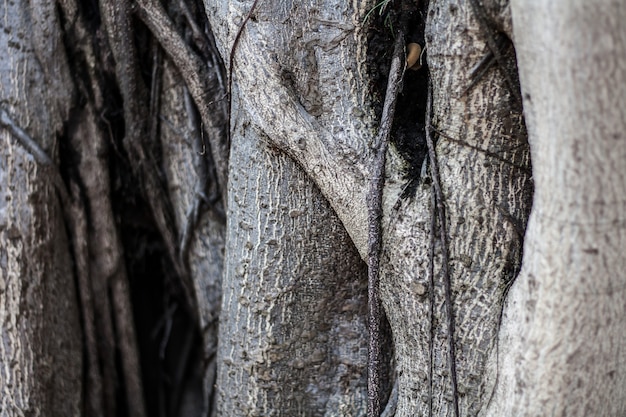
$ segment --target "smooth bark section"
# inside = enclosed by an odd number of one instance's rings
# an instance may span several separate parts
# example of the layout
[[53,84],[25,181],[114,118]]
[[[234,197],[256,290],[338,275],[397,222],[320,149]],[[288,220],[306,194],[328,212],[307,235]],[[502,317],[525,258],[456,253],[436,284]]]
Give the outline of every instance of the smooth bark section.
[[[297,161],[315,182],[334,208],[363,258],[367,257],[367,218],[366,197],[373,155],[373,151],[369,148],[373,142],[375,122],[368,92],[365,49],[366,41],[363,19],[373,2],[369,1],[357,2],[353,5],[331,0],[319,0],[303,5],[298,2],[262,0],[243,30],[234,54],[233,80],[242,93],[237,99],[250,115],[253,122],[271,144],[282,149]],[[231,46],[242,22],[253,2],[208,2],[204,3],[223,59],[227,63]],[[233,111],[233,121],[238,119],[237,113]]]
[[626,17],[626,5],[620,1],[512,1],[515,37],[524,103],[528,123],[536,188],[533,209],[526,236],[523,271],[510,292],[500,342],[498,391],[485,415],[552,416],[620,416],[626,414],[626,401],[622,390],[626,382],[625,332],[626,242],[626,146],[626,31],[623,22]]
[[[11,130],[1,127],[0,132],[0,416],[27,415],[79,416],[81,412],[82,346],[72,267],[62,210],[54,185],[56,172],[54,166],[43,164],[22,145]],[[4,3],[0,36],[0,104],[16,125],[35,141],[40,152],[46,152],[48,161],[55,160],[54,150],[58,147],[57,136],[68,113],[72,91],[65,55],[60,40],[60,28],[53,3],[27,5],[20,3]],[[42,32],[34,34],[33,25],[40,27]]]
[[244,110],[237,109],[240,117],[232,140],[229,188],[238,191],[229,193],[226,259],[218,355],[217,416],[362,416],[367,412],[366,369],[367,358],[366,281],[365,267],[338,219],[313,183],[289,157],[267,147],[256,129],[242,117]]

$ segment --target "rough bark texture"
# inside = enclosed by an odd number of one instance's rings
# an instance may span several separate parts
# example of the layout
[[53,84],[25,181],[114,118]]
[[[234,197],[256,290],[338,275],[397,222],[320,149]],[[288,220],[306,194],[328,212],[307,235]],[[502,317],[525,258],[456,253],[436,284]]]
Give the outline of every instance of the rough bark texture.
[[[384,361],[393,354],[393,372],[381,372],[382,401],[395,379],[394,416],[622,415],[626,413],[624,356],[626,211],[625,99],[626,95],[626,7],[620,1],[515,1],[511,9],[506,0],[431,0],[429,5],[408,1],[267,0],[162,2],[154,0],[82,2],[34,0],[0,5],[0,145],[0,415],[174,416],[192,414],[223,416],[361,416],[367,412],[367,281],[365,275],[368,227],[381,226],[380,293],[394,342],[382,341]],[[427,52],[420,79],[405,74],[408,109],[402,109],[387,154],[382,201],[366,201],[374,170],[380,101],[391,45],[374,45],[373,38],[391,40],[408,21],[408,39],[419,38]],[[527,144],[512,41],[515,37],[531,141]],[[534,209],[524,245],[525,260],[518,282],[525,228],[535,181]],[[145,321],[144,294],[158,309]],[[382,207],[382,215],[366,216],[371,207]],[[233,68],[221,68],[216,50]],[[428,143],[429,162],[421,164]]]
[[[521,116],[501,73],[494,69],[486,74],[471,91],[464,92],[471,81],[469,68],[486,53],[485,42],[469,3],[458,4],[432,3],[428,16],[427,43],[434,82],[433,127],[438,139],[436,152],[444,195],[448,247],[438,244],[434,261],[430,258],[432,239],[431,187],[427,183],[419,184],[415,198],[406,201],[400,197],[404,183],[401,173],[404,162],[390,149],[383,213],[383,250],[381,286],[383,301],[393,332],[399,388],[397,416],[422,414],[447,415],[454,413],[449,368],[448,314],[443,290],[446,278],[452,281],[452,314],[459,330],[455,336],[461,414],[476,414],[493,388],[495,371],[487,371],[487,359],[494,346],[504,294],[519,267],[523,231],[532,192],[527,144]],[[265,2],[248,23],[235,54],[234,81],[241,90],[241,104],[268,141],[289,153],[315,181],[336,211],[363,256],[367,224],[359,214],[366,211],[364,198],[373,152],[367,146],[375,122],[371,99],[362,95],[371,75],[362,67],[364,16],[375,4],[361,3],[335,17],[337,5],[328,1],[306,6]],[[238,26],[223,26],[231,14],[224,6],[206,4],[224,53]],[[350,83],[337,85],[335,71],[345,71]],[[444,253],[450,261],[450,277],[444,276],[441,267]],[[237,6],[234,15],[243,17],[245,8]],[[429,273],[434,268],[435,289],[431,287]],[[347,34],[333,32],[340,28],[351,31]],[[280,18],[290,12],[288,21]],[[431,322],[431,299],[434,317]]]
[[[362,256],[366,257],[367,235],[367,213],[365,199],[367,191],[368,171],[371,167],[372,153],[368,148],[374,137],[374,119],[369,90],[366,80],[366,32],[363,27],[363,18],[370,3],[361,1],[350,4],[319,0],[307,5],[291,2],[262,1],[246,25],[234,54],[233,82],[242,88],[240,98],[243,107],[251,114],[252,120],[274,144],[292,156],[315,181],[339,216]],[[254,2],[220,2],[205,2],[208,16],[216,36],[219,49],[223,57],[228,57],[239,26]]]
[[[153,88],[148,96],[140,70],[155,69],[152,79],[158,85],[163,82],[162,59],[155,65],[139,63],[139,52],[134,46],[142,33],[126,3],[80,3],[68,1],[2,5],[3,25],[0,48],[6,53],[0,78],[2,139],[0,234],[0,293],[2,341],[0,354],[2,399],[0,415],[48,415],[133,416],[145,415],[143,376],[165,373],[170,361],[177,370],[168,376],[176,389],[159,393],[158,404],[148,408],[170,415],[207,409],[216,368],[208,360],[215,354],[223,251],[223,218],[202,216],[203,201],[220,200],[219,191],[205,185],[211,175],[178,169],[181,165],[208,170],[206,164],[196,163],[197,142],[185,141],[203,129],[190,123],[197,110],[183,100],[185,88],[169,66],[166,104],[159,108],[159,88]],[[189,284],[189,292],[197,294],[201,305],[198,314],[205,332],[207,368],[189,365],[198,360],[195,322],[183,324],[191,331],[171,333],[182,340],[169,340],[174,313],[158,319],[168,331],[158,332],[158,344],[154,340],[155,329],[140,329],[145,350],[157,351],[157,371],[141,369],[133,313],[140,322],[145,301],[143,295],[134,311],[130,293],[138,290],[136,264],[155,250],[162,250],[164,255],[148,288],[151,295],[168,276],[184,280],[188,266],[196,288]],[[157,234],[148,245],[133,247],[132,239],[147,231]],[[160,140],[170,145],[162,167],[155,156]],[[184,131],[183,138],[159,126],[160,120],[172,124],[171,120],[184,123],[173,127],[176,132]],[[165,167],[174,199],[169,201],[160,172]],[[176,228],[190,229],[180,250]],[[168,296],[175,294],[181,282],[172,279]],[[81,354],[79,319],[82,323],[84,350]],[[224,113],[215,112],[213,120],[219,125]],[[176,207],[177,223],[168,220]],[[206,393],[197,392],[206,378]],[[205,195],[205,191],[218,193],[217,197]],[[219,79],[216,62],[211,67]],[[85,401],[81,411],[81,391]],[[187,28],[196,22],[186,21]]]
[[[82,371],[81,338],[72,268],[62,209],[55,186],[56,166],[44,164],[27,150],[7,128],[0,128],[0,292],[0,416],[26,415],[79,416],[81,412],[81,377]],[[28,6],[18,3],[5,3],[2,7],[0,46],[3,56],[0,65],[0,105],[18,127],[24,129],[54,161],[58,150],[57,136],[68,113],[72,90],[67,63],[61,41],[59,22],[54,5],[34,1]]]
[[599,2],[575,1],[513,1],[512,6],[523,96],[528,123],[536,191],[526,237],[523,269],[509,294],[500,343],[498,388],[486,415],[544,416],[624,415],[626,408],[623,391],[626,375],[624,348],[626,341],[624,287],[626,280],[626,217],[626,129],[624,113],[626,92],[626,34],[623,24],[626,14],[626,6],[621,1]]
[[[289,142],[298,141],[302,156],[310,144],[316,153],[327,155],[328,160],[310,159],[327,177],[326,186],[334,183],[345,192],[338,206],[344,221],[360,226],[362,246],[366,241],[365,188],[353,186],[354,173],[343,175],[332,168],[330,150],[316,144],[320,131],[328,141],[325,145],[335,149],[342,149],[341,139],[352,140],[351,135],[362,135],[363,123],[358,116],[347,124],[342,116],[345,111],[362,114],[355,103],[369,98],[346,94],[343,78],[347,75],[355,92],[361,80],[355,60],[357,34],[352,10],[346,4],[337,9],[322,3],[309,6],[287,2],[261,3],[244,29],[235,53],[233,73],[237,94],[232,99],[232,137],[226,268],[220,334],[217,410],[219,415],[309,415],[352,416],[363,415],[367,404],[365,367],[367,352],[365,271],[343,228],[316,187],[288,157],[265,144],[266,139],[281,138]],[[253,3],[211,3],[206,8],[225,61],[240,25]],[[352,152],[355,166],[347,167],[352,173],[365,169]],[[293,92],[301,89],[307,90],[301,103]],[[254,38],[268,43],[260,52]],[[329,64],[338,59],[349,67]],[[293,19],[309,14],[311,21]],[[365,185],[364,174],[356,174],[357,179]],[[332,137],[326,129],[336,129],[337,137]],[[250,30],[258,36],[247,36]]]
[[[494,371],[485,366],[495,343],[503,300],[507,289],[519,270],[525,224],[531,204],[532,190],[529,152],[521,109],[515,99],[517,91],[510,91],[503,70],[508,68],[493,67],[472,89],[466,90],[472,81],[470,70],[488,51],[484,35],[469,2],[457,3],[433,2],[429,11],[426,40],[429,48],[429,62],[433,84],[433,130],[437,139],[436,151],[446,212],[447,248],[452,285],[453,315],[456,327],[456,364],[461,415],[475,415],[488,399],[494,383]],[[453,415],[444,409],[450,395],[450,379],[446,375],[448,356],[434,357],[433,393],[435,415]],[[447,314],[436,300],[434,351],[446,353],[446,326],[442,318]],[[435,283],[445,279],[441,273],[435,274]],[[514,62],[513,50],[509,47],[507,57]],[[436,405],[441,402],[443,409]]]
[[367,402],[365,371],[367,354],[366,305],[366,282],[364,266],[340,223],[319,191],[294,162],[274,149],[268,148],[245,110],[235,107],[231,152],[230,188],[229,199],[226,265],[218,358],[217,411],[219,416],[280,416],[359,416],[364,414]]

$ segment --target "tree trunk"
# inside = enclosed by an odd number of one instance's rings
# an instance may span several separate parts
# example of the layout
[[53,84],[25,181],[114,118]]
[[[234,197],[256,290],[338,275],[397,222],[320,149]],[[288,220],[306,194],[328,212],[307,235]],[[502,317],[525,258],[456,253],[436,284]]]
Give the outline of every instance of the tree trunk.
[[[7,59],[3,61],[1,116],[3,147],[0,170],[3,180],[2,232],[10,235],[2,240],[2,334],[7,343],[2,351],[2,415],[53,415],[128,416],[171,415],[190,408],[195,414],[207,409],[216,366],[198,366],[215,354],[223,251],[223,221],[212,214],[206,218],[197,203],[210,189],[205,190],[210,172],[197,181],[195,172],[177,176],[176,166],[188,162],[187,156],[195,155],[190,143],[173,134],[170,120],[183,121],[183,131],[201,136],[197,127],[187,123],[195,111],[185,107],[185,89],[169,67],[165,77],[175,88],[168,89],[164,106],[159,106],[162,61],[157,63],[149,98],[140,75],[137,49],[121,43],[139,41],[140,31],[129,8],[79,4],[69,0],[58,3],[13,4],[2,13],[11,17],[1,36]],[[167,187],[162,184],[160,169],[171,173],[169,185],[181,230],[189,225],[190,232],[177,236],[170,202],[163,196]],[[159,137],[166,144],[181,144],[177,150],[169,149],[162,168],[155,163]],[[199,323],[206,339],[205,356],[196,348]],[[144,381],[147,396],[159,396],[157,401],[144,405]],[[191,298],[199,304],[199,311],[184,307]],[[154,269],[159,272],[146,284],[141,283]],[[143,370],[140,363],[138,344],[143,347]],[[207,387],[206,393],[197,393],[205,378]],[[177,387],[164,391],[164,379]],[[196,297],[181,297],[182,287]],[[142,325],[137,338],[134,318]],[[196,280],[190,286],[187,272]],[[82,324],[82,354],[79,320]]]
[[[381,281],[382,300],[392,328],[399,385],[398,416],[431,413],[450,416],[458,406],[463,414],[476,414],[493,388],[495,371],[486,362],[494,346],[504,294],[519,268],[523,232],[532,190],[528,153],[520,105],[514,101],[518,92],[508,90],[502,72],[490,71],[472,90],[464,91],[471,81],[467,69],[482,57],[486,44],[471,8],[439,3],[430,5],[426,37],[433,81],[432,129],[438,137],[436,155],[440,177],[432,179],[442,188],[447,232],[444,244],[439,243],[432,258],[433,230],[432,187],[419,178],[415,197],[407,199],[400,196],[406,182],[396,170],[406,163],[390,149],[387,185],[384,193],[382,274]],[[338,214],[361,254],[366,253],[366,195],[373,166],[373,150],[367,146],[376,124],[373,97],[362,95],[370,79],[362,64],[359,46],[364,44],[364,16],[375,4],[361,4],[359,8],[343,10],[331,2],[319,2],[306,8],[293,5],[273,9],[270,4],[253,11],[234,56],[234,82],[239,89],[242,107],[252,114],[252,121],[270,142],[290,154],[316,182]],[[244,21],[226,16],[246,14],[238,7],[226,11],[225,6],[209,5],[208,10],[224,55],[236,37],[237,25],[225,26],[223,22]],[[453,335],[457,356],[450,352],[450,321],[455,323],[459,332]],[[445,279],[451,280],[452,306],[447,305]],[[412,116],[414,125],[425,119],[416,108]],[[338,73],[348,74],[351,83],[338,83]],[[450,361],[457,363],[458,375],[451,376]],[[256,65],[244,65],[253,55]]]
[[58,187],[62,185],[55,163],[59,145],[58,138],[69,112],[69,102],[73,89],[61,39],[59,21],[53,5],[34,2],[30,8],[18,3],[5,4],[2,11],[3,19],[0,46],[3,58],[0,64],[0,139],[1,143],[0,162],[0,341],[0,416],[26,415],[81,416],[81,338],[68,237],[65,230],[63,210],[59,197],[63,193]]
[[[619,2],[509,2],[501,0],[379,1],[166,1],[32,2],[4,4],[0,47],[0,141],[0,416],[26,415],[151,416],[445,416],[624,415],[623,381],[624,303],[620,298],[624,278],[626,149],[624,145],[625,34],[620,25],[626,10]],[[418,58],[419,71],[407,70],[399,47],[412,42],[426,50]]]
[[233,134],[231,148],[226,258],[218,356],[218,379],[217,416],[255,415],[330,416],[362,416],[366,409],[366,284],[363,264],[340,223],[317,188],[289,158],[268,147],[251,124],[249,115],[237,106],[233,106]]
[[[495,385],[495,371],[487,359],[494,350],[503,302],[509,287],[519,270],[525,225],[530,208],[533,186],[531,178],[529,152],[516,79],[512,85],[507,82],[507,68],[515,69],[514,49],[510,47],[503,51],[504,67],[499,62],[472,87],[473,79],[471,70],[489,50],[487,35],[491,34],[481,28],[480,14],[468,2],[458,6],[452,2],[431,2],[426,31],[431,76],[433,81],[433,129],[437,142],[435,148],[446,214],[447,252],[452,288],[452,312],[435,309],[434,351],[448,352],[449,327],[441,324],[446,314],[452,314],[455,328],[457,387],[460,415],[475,415],[483,408]],[[430,367],[434,367],[432,384],[434,396],[432,408],[434,415],[456,415],[449,409],[455,394],[451,388],[453,382],[448,375],[450,354],[433,357]],[[445,273],[435,264],[435,283],[446,279]],[[505,11],[490,9],[494,20]],[[439,306],[443,299],[436,296],[434,301]],[[415,414],[410,408],[405,415]]]
[[532,154],[535,189],[533,208],[526,235],[523,269],[511,290],[504,314],[500,343],[498,388],[486,416],[585,415],[621,416],[626,412],[626,404],[622,388],[625,376],[623,347],[626,340],[623,324],[626,312],[623,297],[626,237],[625,225],[626,153],[624,101],[626,80],[625,31],[621,23],[626,16],[626,6],[618,1],[593,4],[581,1],[522,2],[513,1],[512,5],[516,43]]

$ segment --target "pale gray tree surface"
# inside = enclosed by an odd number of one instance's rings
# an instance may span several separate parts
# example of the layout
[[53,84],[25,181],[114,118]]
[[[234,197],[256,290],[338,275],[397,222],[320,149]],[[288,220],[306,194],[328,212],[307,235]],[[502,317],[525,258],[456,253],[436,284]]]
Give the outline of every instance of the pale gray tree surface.
[[[626,310],[626,26],[626,6],[621,1],[413,0],[299,1],[255,0],[126,0],[86,2],[33,0],[0,4],[0,290],[0,416],[442,416],[625,416]],[[405,48],[410,43],[420,44],[419,71],[405,69]]]

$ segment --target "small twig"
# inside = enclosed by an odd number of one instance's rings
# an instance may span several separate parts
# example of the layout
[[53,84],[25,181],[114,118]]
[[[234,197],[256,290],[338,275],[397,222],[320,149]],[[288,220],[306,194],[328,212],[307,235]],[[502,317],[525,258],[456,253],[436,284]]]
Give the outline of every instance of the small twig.
[[[483,78],[490,68],[494,66],[497,62],[494,54],[490,49],[481,60],[470,70],[469,75],[471,79],[470,84],[465,87],[461,93],[461,97],[465,95]],[[500,52],[504,49],[509,41],[505,34],[497,33],[494,35],[496,46]]]
[[485,37],[487,44],[497,63],[509,87],[511,93],[514,97],[521,107],[522,100],[518,88],[517,83],[513,80],[515,79],[511,72],[507,66],[502,51],[503,47],[496,38],[496,31],[486,13],[483,7],[478,0],[469,0],[480,27]]
[[[437,217],[435,213],[436,209],[436,200],[435,193],[431,193],[431,210],[430,239],[429,264],[429,283],[430,289],[429,296],[430,310],[429,314],[430,326],[429,351],[429,371],[428,375],[429,383],[429,417],[433,417],[433,397],[434,393],[433,389],[434,369],[434,359],[435,317],[435,284],[434,271],[435,253],[436,225],[436,221]],[[429,124],[429,117],[425,123]]]
[[439,227],[442,250],[442,269],[444,284],[445,303],[447,307],[447,319],[450,371],[454,412],[454,417],[459,417],[458,390],[456,366],[456,357],[454,336],[455,332],[455,325],[452,298],[451,280],[449,268],[448,251],[445,210],[443,193],[441,187],[440,178],[433,140],[431,132],[432,102],[432,83],[429,78],[426,114],[426,138],[428,151],[431,164],[432,182],[435,194],[435,199],[439,223]]
[[0,108],[0,125],[10,131],[23,147],[31,154],[32,154],[36,161],[42,165],[53,166],[53,162],[49,156],[41,148],[35,140],[34,140],[10,118],[7,112],[2,108]]
[[[488,157],[492,158],[504,164],[508,165],[521,171],[529,175],[533,175],[530,169],[516,164],[510,160],[503,157],[494,152],[487,150],[471,144],[465,141],[460,140],[453,137],[445,133],[431,125],[430,128],[438,135],[448,140],[449,141],[460,145],[476,151],[483,154]],[[510,147],[508,150],[509,151],[513,150]]]
[[[481,60],[471,69],[469,73],[471,77],[476,77],[480,76],[479,74],[483,73],[485,69],[491,66],[495,61],[495,55],[490,49]],[[502,51],[507,45],[509,41],[505,34],[500,33],[496,33],[494,36],[497,50]]]
[[150,120],[149,131],[150,143],[156,143],[159,127],[159,116],[161,92],[161,71],[162,63],[161,48],[158,43],[153,43],[152,48],[153,63],[152,66],[152,77],[150,89],[150,101],[149,110]]
[[383,314],[379,291],[379,277],[380,255],[382,240],[381,220],[382,216],[382,195],[384,183],[386,153],[394,117],[397,98],[401,88],[402,76],[405,68],[404,47],[404,34],[400,33],[397,37],[390,69],[382,117],[378,134],[373,145],[375,153],[373,174],[367,199],[368,211],[368,296],[369,330],[368,385],[368,417],[379,417],[381,408],[380,365],[381,367],[381,327]]
[[200,135],[201,147],[201,151],[196,151],[198,155],[203,156],[207,155],[206,154],[206,143],[204,139],[204,129],[200,129]]
[[235,53],[244,29],[247,23],[251,17],[256,7],[259,0],[254,0],[248,12],[238,29],[232,44],[229,55],[228,80],[228,88],[227,92],[228,96],[227,105],[227,136],[230,144],[231,139],[231,128],[232,94],[233,72]]
[[463,89],[460,95],[463,96],[467,95],[482,79],[490,68],[495,64],[494,54],[490,51],[470,70],[470,76],[471,80],[469,84]]
[[13,136],[34,158],[36,162],[44,166],[52,171],[53,183],[59,194],[62,203],[65,207],[69,201],[69,194],[60,174],[56,166],[52,160],[34,139],[14,122],[5,109],[0,106],[0,125],[9,131]]

